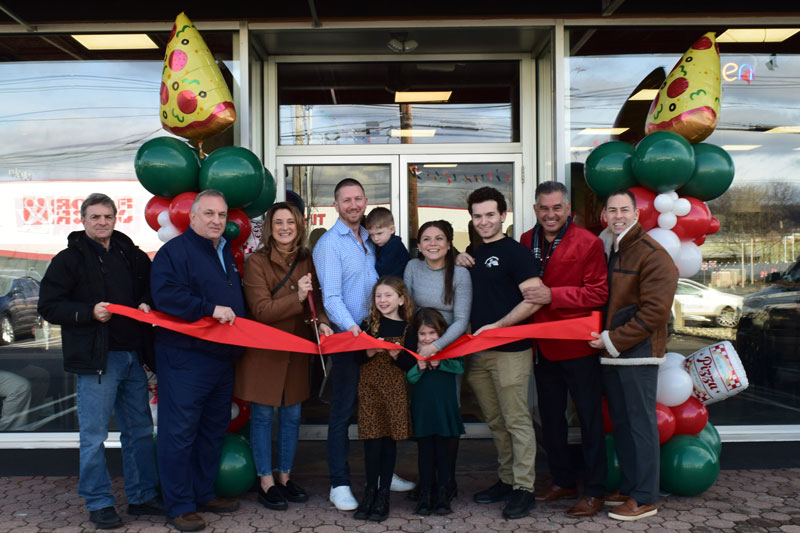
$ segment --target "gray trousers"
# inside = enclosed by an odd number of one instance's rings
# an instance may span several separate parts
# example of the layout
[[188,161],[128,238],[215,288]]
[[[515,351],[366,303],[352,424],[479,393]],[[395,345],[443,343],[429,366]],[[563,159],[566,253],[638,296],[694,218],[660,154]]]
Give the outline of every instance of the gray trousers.
[[614,430],[614,440],[621,471],[621,480],[620,493],[634,498],[639,505],[658,503],[660,448],[656,412],[656,394],[658,365],[603,365],[603,382],[610,415]]

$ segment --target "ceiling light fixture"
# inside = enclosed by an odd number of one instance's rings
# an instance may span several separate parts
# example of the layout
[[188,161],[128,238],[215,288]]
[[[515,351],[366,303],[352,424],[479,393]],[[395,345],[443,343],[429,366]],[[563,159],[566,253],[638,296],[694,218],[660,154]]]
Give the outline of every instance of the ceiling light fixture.
[[439,163],[435,164],[423,164],[423,167],[428,168],[453,168],[458,167],[458,164],[452,163]]
[[593,147],[587,146],[573,146],[569,148],[572,153],[577,152],[589,151],[593,149]]
[[414,51],[418,46],[417,41],[408,39],[408,34],[404,32],[402,33],[390,33],[391,40],[387,43],[387,47],[394,52],[399,53],[408,53]]
[[77,41],[88,50],[122,50],[145,49],[157,49],[158,47],[147,34],[74,34],[70,36]]
[[800,31],[800,28],[739,28],[737,29],[728,29],[717,38],[717,42],[724,43],[753,43],[782,42],[791,37],[795,34]]
[[620,127],[616,128],[586,128],[580,131],[579,134],[588,135],[619,135],[630,129],[626,127]]
[[432,137],[435,135],[436,129],[390,129],[390,137]]
[[765,133],[791,133],[795,134],[800,133],[800,126],[779,126],[765,131]]
[[755,149],[760,147],[762,145],[722,145],[722,149],[729,151],[747,151]]
[[432,102],[447,102],[450,98],[452,94],[452,91],[397,91],[395,94],[395,103]]
[[647,100],[647,101],[655,99],[655,98],[658,93],[659,89],[642,89],[633,95],[627,100],[632,101],[642,101]]

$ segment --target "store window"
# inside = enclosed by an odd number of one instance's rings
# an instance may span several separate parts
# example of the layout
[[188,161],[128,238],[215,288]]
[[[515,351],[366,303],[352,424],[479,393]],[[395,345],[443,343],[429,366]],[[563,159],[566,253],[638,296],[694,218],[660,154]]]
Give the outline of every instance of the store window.
[[281,145],[312,144],[400,144],[413,140],[414,144],[519,142],[519,63],[515,61],[321,63],[278,64],[278,94]]
[[[148,33],[157,48],[145,51],[93,51],[85,49],[68,35],[51,35],[46,42],[35,36],[1,36],[0,48],[14,51],[13,62],[0,55],[0,91],[3,103],[0,136],[0,287],[0,431],[78,431],[74,374],[63,372],[60,327],[44,322],[37,312],[40,281],[52,257],[66,246],[69,233],[82,230],[79,205],[92,192],[103,192],[114,200],[118,209],[116,228],[131,237],[138,246],[152,256],[162,243],[144,221],[144,206],[152,196],[136,180],[133,162],[137,149],[150,138],[170,135],[162,129],[158,114],[163,52],[170,33]],[[230,31],[203,35],[210,46],[223,61],[231,60],[232,39]],[[232,132],[213,138],[212,147],[232,143]],[[20,403],[14,398],[30,398]]]
[[[800,233],[800,109],[797,98],[797,85],[800,80],[800,33],[778,42],[738,43],[720,42],[722,95],[718,126],[704,142],[723,147],[732,157],[736,169],[733,184],[724,195],[707,203],[712,215],[720,220],[720,231],[707,237],[700,249],[703,255],[702,268],[694,277],[680,280],[673,311],[682,314],[674,325],[667,349],[686,355],[722,339],[732,341],[747,371],[751,386],[739,395],[708,407],[713,424],[800,424],[800,286],[794,273],[800,248],[794,244]],[[721,35],[727,28],[574,28],[569,31],[569,95],[568,102],[573,205],[585,218],[586,225],[598,231],[601,202],[583,182],[583,163],[594,148],[610,140],[636,141],[641,136],[650,100],[638,105],[630,96],[663,68],[660,80],[648,82],[656,88],[685,51],[708,30]]]

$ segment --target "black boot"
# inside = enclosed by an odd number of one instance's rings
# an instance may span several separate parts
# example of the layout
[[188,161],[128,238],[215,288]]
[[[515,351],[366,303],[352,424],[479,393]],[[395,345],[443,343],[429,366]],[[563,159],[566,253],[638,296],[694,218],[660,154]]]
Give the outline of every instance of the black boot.
[[415,509],[415,514],[421,516],[426,516],[430,515],[433,511],[433,506],[431,489],[428,487],[424,488],[420,488],[418,495],[418,503]]
[[443,486],[440,486],[437,491],[436,505],[434,511],[438,515],[446,515],[452,513],[447,487]]
[[354,514],[354,518],[360,520],[367,520],[370,516],[376,500],[376,488],[367,486],[360,502]]
[[389,514],[390,500],[390,492],[388,488],[381,488],[377,493],[371,512],[368,517],[369,520],[378,522],[383,521],[388,518]]
[[450,502],[457,497],[458,493],[458,488],[455,479],[451,479],[447,484],[447,498]]

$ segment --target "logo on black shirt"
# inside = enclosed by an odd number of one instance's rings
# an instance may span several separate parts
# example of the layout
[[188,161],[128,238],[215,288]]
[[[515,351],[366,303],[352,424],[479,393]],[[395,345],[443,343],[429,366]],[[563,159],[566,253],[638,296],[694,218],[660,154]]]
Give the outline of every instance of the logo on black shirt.
[[484,265],[488,268],[497,267],[500,265],[498,256],[490,256],[484,261]]

